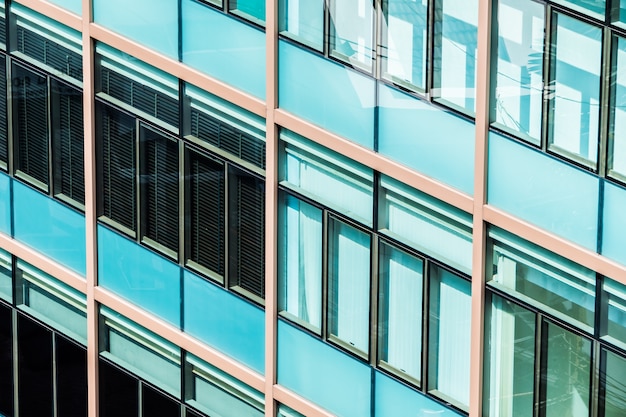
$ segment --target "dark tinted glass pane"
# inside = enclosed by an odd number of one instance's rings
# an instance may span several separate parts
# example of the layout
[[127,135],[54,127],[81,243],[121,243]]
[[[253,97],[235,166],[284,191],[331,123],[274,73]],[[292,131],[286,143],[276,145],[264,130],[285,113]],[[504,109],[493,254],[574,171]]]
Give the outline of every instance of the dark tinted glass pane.
[[135,157],[135,119],[119,111],[98,102],[97,132],[100,146],[98,157],[100,177],[99,190],[99,214],[104,216],[136,232]]
[[13,64],[12,71],[13,124],[14,144],[16,148],[16,169],[24,173],[46,185],[48,184],[48,149],[47,82],[46,78],[21,66]]
[[224,273],[225,209],[225,193],[224,189],[225,179],[224,169],[222,164],[190,151],[188,161],[189,169],[187,186],[188,188],[189,204],[187,228],[189,234],[188,251],[189,260],[216,273],[222,277]]
[[141,155],[141,190],[143,219],[142,224],[144,236],[174,252],[178,252],[178,218],[179,190],[178,145],[177,141],[142,126],[140,147]]
[[186,417],[203,417],[202,415],[194,411],[189,408],[187,408],[186,411]]
[[0,304],[0,415],[13,416],[13,378],[12,335],[12,317],[10,308]]
[[52,128],[55,193],[60,193],[84,205],[84,188],[83,119],[82,92],[63,83],[51,80],[52,94]]
[[57,415],[67,417],[87,417],[87,363],[86,349],[58,335],[57,334],[55,343],[57,370]]
[[142,417],[180,417],[180,405],[175,401],[168,397],[145,385],[142,386]]
[[100,391],[100,396],[99,400],[100,406],[100,417],[138,417],[138,383],[135,378],[123,372],[107,362],[100,360],[99,365]]
[[264,297],[264,200],[265,196],[264,181],[237,169],[232,169],[230,173],[229,202],[230,260],[230,285],[236,285],[262,298]]
[[[3,81],[0,85],[0,161],[8,162],[8,141],[7,118],[7,83]],[[2,53],[0,56],[0,80],[6,80],[6,58]],[[0,25],[0,38],[3,34],[3,25]],[[4,23],[4,19],[0,19],[0,22]],[[1,38],[0,42],[3,42]]]
[[18,389],[19,417],[40,417],[53,416],[53,381],[52,336],[50,331],[25,316],[18,314],[18,362],[19,368]]

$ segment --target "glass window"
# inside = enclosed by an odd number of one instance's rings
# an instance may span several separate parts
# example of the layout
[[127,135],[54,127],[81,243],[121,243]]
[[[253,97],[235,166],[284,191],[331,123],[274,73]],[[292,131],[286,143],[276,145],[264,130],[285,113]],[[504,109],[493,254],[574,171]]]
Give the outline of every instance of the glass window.
[[496,417],[532,417],[534,408],[535,332],[535,314],[499,296],[488,294],[487,303],[491,297],[485,321],[485,333],[486,337],[485,350],[485,406],[486,415]]
[[320,202],[368,225],[372,225],[373,191],[373,174],[372,170],[328,149],[311,142],[290,132],[283,131],[280,138],[286,141],[282,155],[281,168],[281,178],[285,185],[290,185],[301,193],[312,197]]
[[545,374],[542,379],[544,385],[542,389],[545,396],[539,404],[542,413],[545,417],[582,416],[589,416],[589,411],[591,368],[591,342],[585,338],[555,325],[545,321],[543,330],[546,334],[543,339],[542,350],[545,354],[544,361],[546,369]]
[[544,23],[544,5],[533,1],[523,0],[499,0],[497,6],[498,14],[495,22],[498,29],[498,36],[497,40],[498,54],[495,64],[495,87],[492,102],[491,118],[495,125],[513,133],[534,144],[540,145],[541,137],[543,73]]
[[265,0],[229,0],[229,12],[239,15],[256,23],[264,26],[265,20]]
[[601,402],[600,407],[605,412],[599,414],[605,417],[618,417],[622,416],[626,407],[626,360],[625,358],[607,350],[601,350],[602,361],[600,371],[601,389],[600,400]]
[[165,395],[150,387],[146,384],[142,384],[141,389],[141,417],[181,417],[181,409],[180,404],[173,399]]
[[370,282],[370,235],[332,217],[329,221],[328,266],[328,330],[329,336],[334,337],[346,345],[366,354],[369,350]]
[[424,91],[426,87],[427,25],[428,19],[427,8],[428,0],[384,0],[383,5],[383,23],[382,31],[383,37],[382,44],[383,50],[382,54],[383,76],[398,84],[414,89]]
[[321,327],[322,311],[322,210],[286,193],[281,193],[282,207],[279,212],[279,291],[278,306],[280,313],[302,324],[311,326],[319,333]]
[[489,232],[492,237],[489,244],[492,250],[493,274],[488,278],[489,284],[510,292],[527,302],[538,306],[562,319],[575,324],[589,331],[593,331],[595,304],[595,273],[567,259],[561,257],[499,229],[493,229]]
[[57,416],[88,416],[87,407],[87,356],[86,347],[80,346],[55,333],[54,345],[56,366],[56,398]]
[[436,0],[435,5],[434,59],[433,70],[433,96],[438,98],[442,101],[472,115],[475,110],[475,91],[477,35],[478,5],[478,0]]
[[279,29],[280,33],[294,39],[318,50],[323,52],[324,26],[324,0],[279,0]]
[[116,417],[125,416],[132,417],[139,416],[139,389],[137,380],[131,375],[106,361],[100,358],[99,363],[99,417]]
[[417,382],[421,381],[422,327],[422,316],[423,260],[383,242],[380,246],[379,277],[379,311],[378,324],[379,346],[379,359],[382,363],[406,374]]
[[17,307],[27,312],[38,319],[60,330],[65,334],[84,344],[87,342],[86,299],[85,295],[30,265],[18,259],[16,275],[16,302]]
[[48,191],[49,171],[49,137],[48,114],[48,84],[45,76],[13,63],[11,78],[12,88],[13,122],[14,163],[17,176],[24,176],[41,188]]
[[[8,162],[8,141],[9,143],[8,130],[8,95],[7,82],[2,82],[0,85],[0,168],[7,170]],[[0,54],[0,78],[7,81],[6,57],[4,54]],[[0,24],[0,30],[4,29]],[[0,23],[4,21],[0,19]]]
[[552,55],[549,91],[550,103],[549,148],[595,168],[597,160],[599,116],[600,81],[602,59],[602,29],[559,13],[553,13],[554,30],[552,44],[555,51]]
[[8,252],[0,249],[0,298],[10,302],[12,301],[12,286],[13,288],[12,279],[12,255]]
[[383,175],[380,182],[381,190],[381,197],[379,207],[379,226],[382,232],[402,241],[422,252],[434,257],[443,262],[466,273],[471,275],[472,255],[472,235],[471,228],[472,224],[471,215],[442,202],[426,194],[416,190],[389,177]]
[[[625,28],[626,26],[626,0],[615,0],[610,2],[611,8],[610,13],[610,18],[612,23],[620,27]],[[605,0],[599,0],[603,2]]]
[[612,60],[610,90],[609,131],[608,135],[609,139],[608,145],[609,151],[607,158],[607,166],[609,174],[617,177],[623,181],[626,181],[626,39],[621,37],[614,36],[612,40]]
[[13,339],[13,309],[1,303],[0,304],[0,343],[3,353],[0,357],[0,392],[4,393],[0,397],[0,415],[13,416],[14,400],[14,375]]
[[187,380],[191,382],[186,385],[186,402],[196,408],[211,416],[234,417],[262,417],[264,413],[264,398],[263,394],[195,356],[191,354],[186,354],[186,362]]
[[626,348],[626,286],[608,278],[604,278],[603,282],[602,301],[602,305],[603,311],[601,320],[601,337],[606,340],[623,348]]
[[605,19],[605,14],[606,0],[557,0],[554,2],[559,3],[597,18],[603,20]]
[[471,283],[460,277],[432,263],[428,271],[430,280],[429,345],[428,389],[431,393],[467,411],[469,404],[470,372],[471,306]]
[[368,71],[372,71],[373,53],[373,36],[374,8],[371,0],[330,0],[330,18],[331,22],[330,37],[330,54],[354,66],[363,68]]

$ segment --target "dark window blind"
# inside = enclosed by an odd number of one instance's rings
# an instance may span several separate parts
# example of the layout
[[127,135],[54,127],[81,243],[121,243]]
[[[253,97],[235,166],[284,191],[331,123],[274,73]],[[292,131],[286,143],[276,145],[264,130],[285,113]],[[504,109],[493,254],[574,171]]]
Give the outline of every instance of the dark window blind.
[[264,181],[241,171],[232,168],[229,180],[230,184],[229,205],[229,230],[230,234],[229,247],[230,268],[229,272],[231,285],[236,285],[264,299],[265,271],[265,253],[264,246],[265,198]]
[[188,222],[187,229],[189,234],[188,241],[188,259],[215,272],[221,276],[224,276],[225,230],[225,175],[223,165],[190,150],[188,156],[189,171],[188,182]]
[[[7,116],[7,90],[6,57],[2,54],[0,57],[0,160],[8,164],[8,139]],[[1,26],[0,30],[2,30]]]
[[14,121],[14,143],[17,147],[16,167],[21,171],[44,184],[48,185],[48,128],[47,95],[47,78],[18,65],[14,64],[12,68],[12,78]]
[[144,236],[160,244],[173,251],[178,252],[179,186],[179,167],[178,144],[177,140],[166,137],[150,129],[142,127],[140,147],[141,155],[141,174],[140,178],[142,198],[142,210],[143,214],[142,221]]
[[99,146],[100,145],[99,159],[101,172],[100,201],[101,212],[100,214],[136,232],[136,207],[135,148],[135,119],[102,103],[97,102]]
[[84,156],[83,149],[84,145],[82,92],[61,82],[52,81],[52,88],[54,100],[52,108],[53,116],[53,153],[55,188],[55,193],[60,193],[84,205]]

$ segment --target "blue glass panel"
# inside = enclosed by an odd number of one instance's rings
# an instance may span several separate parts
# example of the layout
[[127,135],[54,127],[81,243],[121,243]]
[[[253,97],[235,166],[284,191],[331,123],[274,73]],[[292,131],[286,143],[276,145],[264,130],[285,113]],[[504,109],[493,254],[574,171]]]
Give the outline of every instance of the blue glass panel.
[[626,265],[626,234],[626,216],[624,216],[624,207],[626,207],[626,189],[619,187],[608,182],[604,183],[604,191],[602,235],[601,253],[606,256],[619,262]]
[[49,2],[60,6],[76,14],[81,15],[82,9],[82,0],[48,0]]
[[[264,32],[242,23],[205,5],[192,0],[182,0],[182,56],[183,62],[195,68],[258,97],[264,100],[265,96],[265,36]],[[213,43],[209,40],[220,40]]]
[[391,417],[407,415],[407,410],[411,410],[411,415],[419,416],[456,417],[460,415],[429,398],[423,394],[412,389],[377,371],[375,373],[375,406],[374,417]]
[[11,201],[10,194],[11,184],[11,180],[9,176],[5,174],[0,172],[0,232],[2,232],[11,235]]
[[229,0],[229,9],[232,13],[241,15],[241,16],[261,25],[263,25],[265,21],[265,0]]
[[343,417],[353,416],[358,417],[370,415],[371,370],[369,366],[356,360],[332,347],[280,320],[278,326],[278,361],[277,370],[279,383],[337,415]]
[[488,202],[512,214],[594,251],[597,245],[597,230],[599,181],[597,177],[492,132],[489,139],[488,188]]
[[474,124],[434,106],[384,85],[380,85],[379,94],[379,152],[427,175],[450,185],[470,195],[473,195],[474,147],[475,128]]
[[13,186],[14,234],[15,238],[21,241],[81,274],[85,275],[86,271],[85,232],[85,220],[83,215],[15,180]]
[[[142,44],[174,58],[178,58],[178,10],[176,1],[158,1],[156,5],[154,0],[94,0],[93,7],[94,21]],[[202,38],[206,40],[207,36]]]
[[279,97],[280,107],[364,146],[373,149],[374,127],[375,81],[352,70],[306,51],[282,40],[279,44]]
[[206,342],[212,346],[262,373],[264,372],[264,314],[263,310],[245,301],[233,294],[185,270],[184,277],[184,331]]
[[180,325],[180,268],[173,263],[130,240],[102,226],[98,226],[98,264],[99,284],[134,303],[148,311],[178,326]]

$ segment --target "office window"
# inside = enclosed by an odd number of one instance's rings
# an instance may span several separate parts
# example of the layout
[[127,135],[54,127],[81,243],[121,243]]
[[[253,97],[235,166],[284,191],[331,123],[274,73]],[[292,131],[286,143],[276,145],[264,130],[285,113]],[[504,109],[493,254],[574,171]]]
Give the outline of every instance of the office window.
[[484,358],[486,367],[484,376],[485,396],[485,414],[494,417],[532,417],[534,408],[535,352],[535,325],[536,315],[532,312],[517,305],[499,296],[488,292],[487,301],[487,313],[485,319],[485,332],[486,338]]
[[[7,117],[8,111],[7,98],[8,100],[7,81],[0,83],[0,166],[6,169],[8,162],[8,122]],[[7,80],[6,65],[6,57],[4,54],[0,54],[0,79]],[[0,30],[4,29],[0,25]]]
[[598,146],[600,82],[602,60],[602,29],[559,13],[553,13],[552,17],[553,31],[550,81],[548,86],[550,101],[548,148],[585,164],[595,167],[597,162],[597,150]]
[[263,26],[265,22],[265,0],[229,0],[229,11],[234,14],[239,15]]
[[282,314],[306,326],[310,326],[319,333],[321,329],[322,309],[322,210],[284,192],[280,194],[279,225],[278,237],[279,241],[279,287],[278,308]]
[[135,417],[139,417],[139,390],[138,383],[135,378],[115,366],[100,358],[99,363],[99,415],[102,417],[118,417],[122,416]]
[[142,239],[146,239],[161,246],[167,254],[174,257],[178,251],[179,233],[179,162],[178,141],[141,124],[139,138],[140,159],[139,163],[140,171],[141,213]]
[[329,6],[330,10],[330,54],[356,67],[362,68],[368,71],[372,71],[374,30],[374,8],[371,0],[330,0]]
[[573,9],[592,16],[598,19],[604,20],[605,16],[606,0],[556,0],[556,3],[559,3]]
[[70,199],[82,205],[85,201],[84,172],[84,160],[83,99],[82,92],[62,82],[51,79],[51,114],[54,193]]
[[4,304],[0,304],[0,351],[4,353],[0,357],[0,392],[4,393],[0,397],[0,414],[9,416],[13,416],[13,395],[14,385],[13,370],[14,366],[13,359],[13,323],[12,309]]
[[328,243],[328,333],[330,339],[334,338],[348,347],[364,354],[368,354],[369,348],[370,274],[370,255],[371,239],[370,234],[364,232],[333,217],[329,218]]
[[609,122],[607,166],[609,175],[615,176],[623,181],[626,181],[626,39],[621,37],[613,36],[612,41],[612,64],[611,69]]
[[602,288],[602,312],[600,330],[600,336],[604,339],[622,348],[626,348],[626,286],[608,278],[604,278]]
[[536,145],[541,145],[541,135],[543,75],[544,19],[544,4],[523,0],[499,0],[497,7],[497,59],[495,63],[495,87],[492,98],[491,121],[498,127],[511,132]]
[[422,328],[423,306],[422,302],[423,280],[423,260],[392,246],[386,242],[382,242],[379,247],[380,258],[379,265],[379,310],[378,323],[379,349],[379,359],[381,363],[406,374],[417,382],[421,382]]
[[98,202],[99,214],[121,226],[129,233],[134,234],[136,230],[136,180],[135,176],[136,166],[136,123],[135,118],[97,101],[96,108],[96,130],[98,142],[98,150],[97,154],[99,165],[98,169],[102,174],[99,185]]
[[323,51],[324,31],[324,1],[320,0],[279,0],[279,30],[280,34],[287,36],[305,44],[321,52]]
[[181,417],[180,405],[177,401],[161,393],[145,384],[142,384],[141,389],[141,417]]
[[24,175],[38,186],[47,191],[48,187],[49,169],[48,165],[49,157],[48,94],[48,83],[45,76],[17,64],[13,63],[11,76],[13,113],[13,138],[15,158],[14,163],[16,172],[18,176]]
[[507,233],[493,228],[490,234],[492,238],[489,243],[492,249],[493,274],[488,278],[489,284],[513,294],[523,300],[539,307],[562,319],[589,331],[593,330],[595,306],[595,273],[571,261]]
[[0,298],[10,302],[12,301],[12,289],[13,285],[12,274],[12,255],[8,252],[4,250],[0,249]]
[[426,90],[427,39],[428,27],[427,0],[385,0],[382,4],[383,17],[382,22],[382,55],[383,77],[406,87],[422,91]]
[[230,286],[237,287],[261,299],[265,297],[265,185],[264,180],[244,171],[231,166],[229,170],[228,222],[229,238],[229,266]]
[[222,283],[225,271],[225,173],[223,163],[201,154],[187,147],[186,154],[186,192],[187,198],[186,215],[187,263],[194,268],[198,268]]
[[618,417],[622,416],[626,407],[626,358],[618,355],[610,351],[602,349],[601,353],[602,361],[600,371],[600,379],[601,383],[600,392],[600,407],[604,414],[599,414],[605,417]]
[[56,400],[57,416],[64,416],[87,417],[87,355],[86,348],[78,345],[55,333],[54,347],[56,366]]
[[432,263],[429,269],[430,294],[429,306],[429,345],[428,390],[433,394],[467,411],[469,404],[470,343],[471,301],[471,283],[460,277]]
[[468,114],[473,114],[475,109],[475,90],[477,36],[478,4],[477,0],[435,0],[435,26],[434,35],[433,96],[448,104]]

